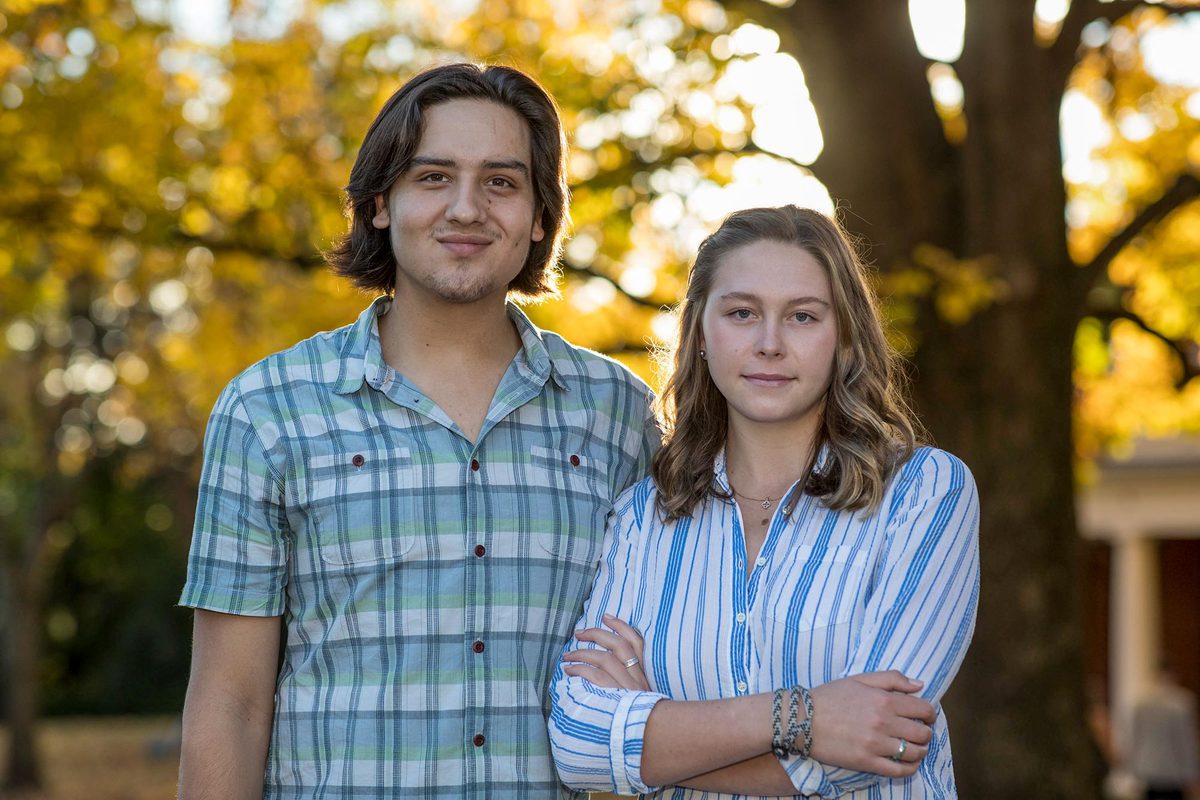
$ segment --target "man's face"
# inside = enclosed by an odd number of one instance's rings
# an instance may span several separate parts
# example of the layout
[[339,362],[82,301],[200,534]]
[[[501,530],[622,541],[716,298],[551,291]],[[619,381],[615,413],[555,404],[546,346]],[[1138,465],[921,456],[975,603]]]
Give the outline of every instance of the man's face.
[[544,237],[533,190],[530,136],[526,122],[512,109],[489,100],[459,99],[432,106],[424,111],[424,130],[411,164],[385,195],[376,195],[376,213],[371,222],[377,229],[387,229],[397,267],[396,294],[409,292],[452,304],[467,304],[505,296],[510,282],[520,273],[532,244]]

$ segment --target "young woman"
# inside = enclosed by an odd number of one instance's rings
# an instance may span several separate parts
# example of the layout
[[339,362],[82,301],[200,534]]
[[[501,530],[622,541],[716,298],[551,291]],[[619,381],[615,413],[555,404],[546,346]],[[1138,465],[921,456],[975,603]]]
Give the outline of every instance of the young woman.
[[955,797],[946,719],[935,708],[962,661],[973,630],[978,588],[978,504],[972,476],[954,455],[916,444],[915,425],[896,388],[896,369],[863,268],[839,225],[819,213],[788,206],[737,212],[701,245],[689,281],[674,368],[661,401],[666,439],[647,478],[618,499],[598,575],[576,635],[552,681],[549,729],[559,777],[573,788],[629,793],[658,791],[672,798],[794,795],[866,798]]

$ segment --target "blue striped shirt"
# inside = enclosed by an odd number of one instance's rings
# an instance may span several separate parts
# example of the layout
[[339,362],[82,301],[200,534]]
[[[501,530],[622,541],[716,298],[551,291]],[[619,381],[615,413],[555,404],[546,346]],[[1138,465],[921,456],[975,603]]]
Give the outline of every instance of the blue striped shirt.
[[381,298],[352,325],[312,337],[247,369],[222,392],[210,419],[183,605],[233,614],[283,617],[286,634],[264,785],[266,800],[438,798],[557,798],[566,794],[554,775],[546,729],[547,683],[592,582],[613,501],[643,475],[660,436],[648,409],[649,388],[618,363],[539,330],[512,305],[508,311],[523,343],[495,392],[478,438],[471,442],[441,408],[383,360],[376,317],[389,307]]
[[[606,613],[627,621],[644,634],[644,665],[651,692],[600,688],[557,669],[551,683],[550,741],[560,776],[569,786],[622,793],[650,792],[669,798],[717,798],[731,795],[674,787],[655,790],[641,782],[641,758],[645,723],[658,699],[703,700],[743,696],[798,684],[810,687],[858,673],[894,669],[926,683],[920,695],[937,705],[960,665],[972,635],[978,595],[978,501],[972,476],[962,462],[944,451],[922,447],[893,475],[878,511],[869,515],[831,510],[806,494],[789,516],[777,507],[758,556],[747,554],[738,505],[710,495],[692,515],[665,524],[655,509],[656,488],[648,477],[619,498],[609,526],[601,567],[578,628],[597,627]],[[914,777],[893,780],[791,756],[782,762],[799,795],[877,800],[956,797],[945,713],[938,713],[928,754]],[[715,465],[716,484],[728,492],[723,455]],[[566,648],[595,647],[575,639]]]

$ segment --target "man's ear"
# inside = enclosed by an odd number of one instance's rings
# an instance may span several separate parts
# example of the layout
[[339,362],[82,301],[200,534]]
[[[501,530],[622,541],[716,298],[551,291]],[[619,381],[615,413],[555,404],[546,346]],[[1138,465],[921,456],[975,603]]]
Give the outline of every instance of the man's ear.
[[387,229],[390,224],[390,216],[385,197],[383,194],[377,194],[374,199],[376,212],[371,221],[374,228],[381,229]]
[[542,210],[539,206],[535,211],[531,233],[531,241],[536,242],[540,242],[544,239],[545,233],[542,223]]

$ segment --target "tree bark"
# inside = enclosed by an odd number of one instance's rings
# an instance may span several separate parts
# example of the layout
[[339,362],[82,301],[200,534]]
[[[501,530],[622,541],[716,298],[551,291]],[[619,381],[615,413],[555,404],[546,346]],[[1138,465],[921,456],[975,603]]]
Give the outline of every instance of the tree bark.
[[1067,254],[1058,111],[1070,66],[1054,61],[1065,57],[1033,42],[1033,0],[974,0],[969,5],[964,55],[956,67],[965,90],[966,140],[956,147],[947,143],[930,97],[925,61],[915,49],[905,3],[887,0],[840,3],[801,0],[782,12],[783,41],[801,63],[824,132],[825,148],[813,169],[841,206],[843,224],[872,243],[871,259],[883,270],[909,264],[918,245],[929,244],[988,267],[1005,294],[961,325],[942,320],[928,301],[918,318],[915,401],[937,443],[962,457],[972,469],[981,493],[982,583],[976,634],[965,664],[947,699],[957,780],[962,797],[1096,797],[1099,777],[1094,773],[1084,718],[1082,651],[1071,441],[1072,347],[1081,301],[1077,270]]
[[41,773],[37,750],[37,727],[39,700],[39,677],[37,668],[41,652],[41,584],[38,576],[29,570],[23,559],[9,559],[4,561],[4,588],[3,607],[7,616],[3,637],[7,666],[4,684],[4,707],[9,736],[7,766],[2,785],[6,791],[35,790],[41,787]]

